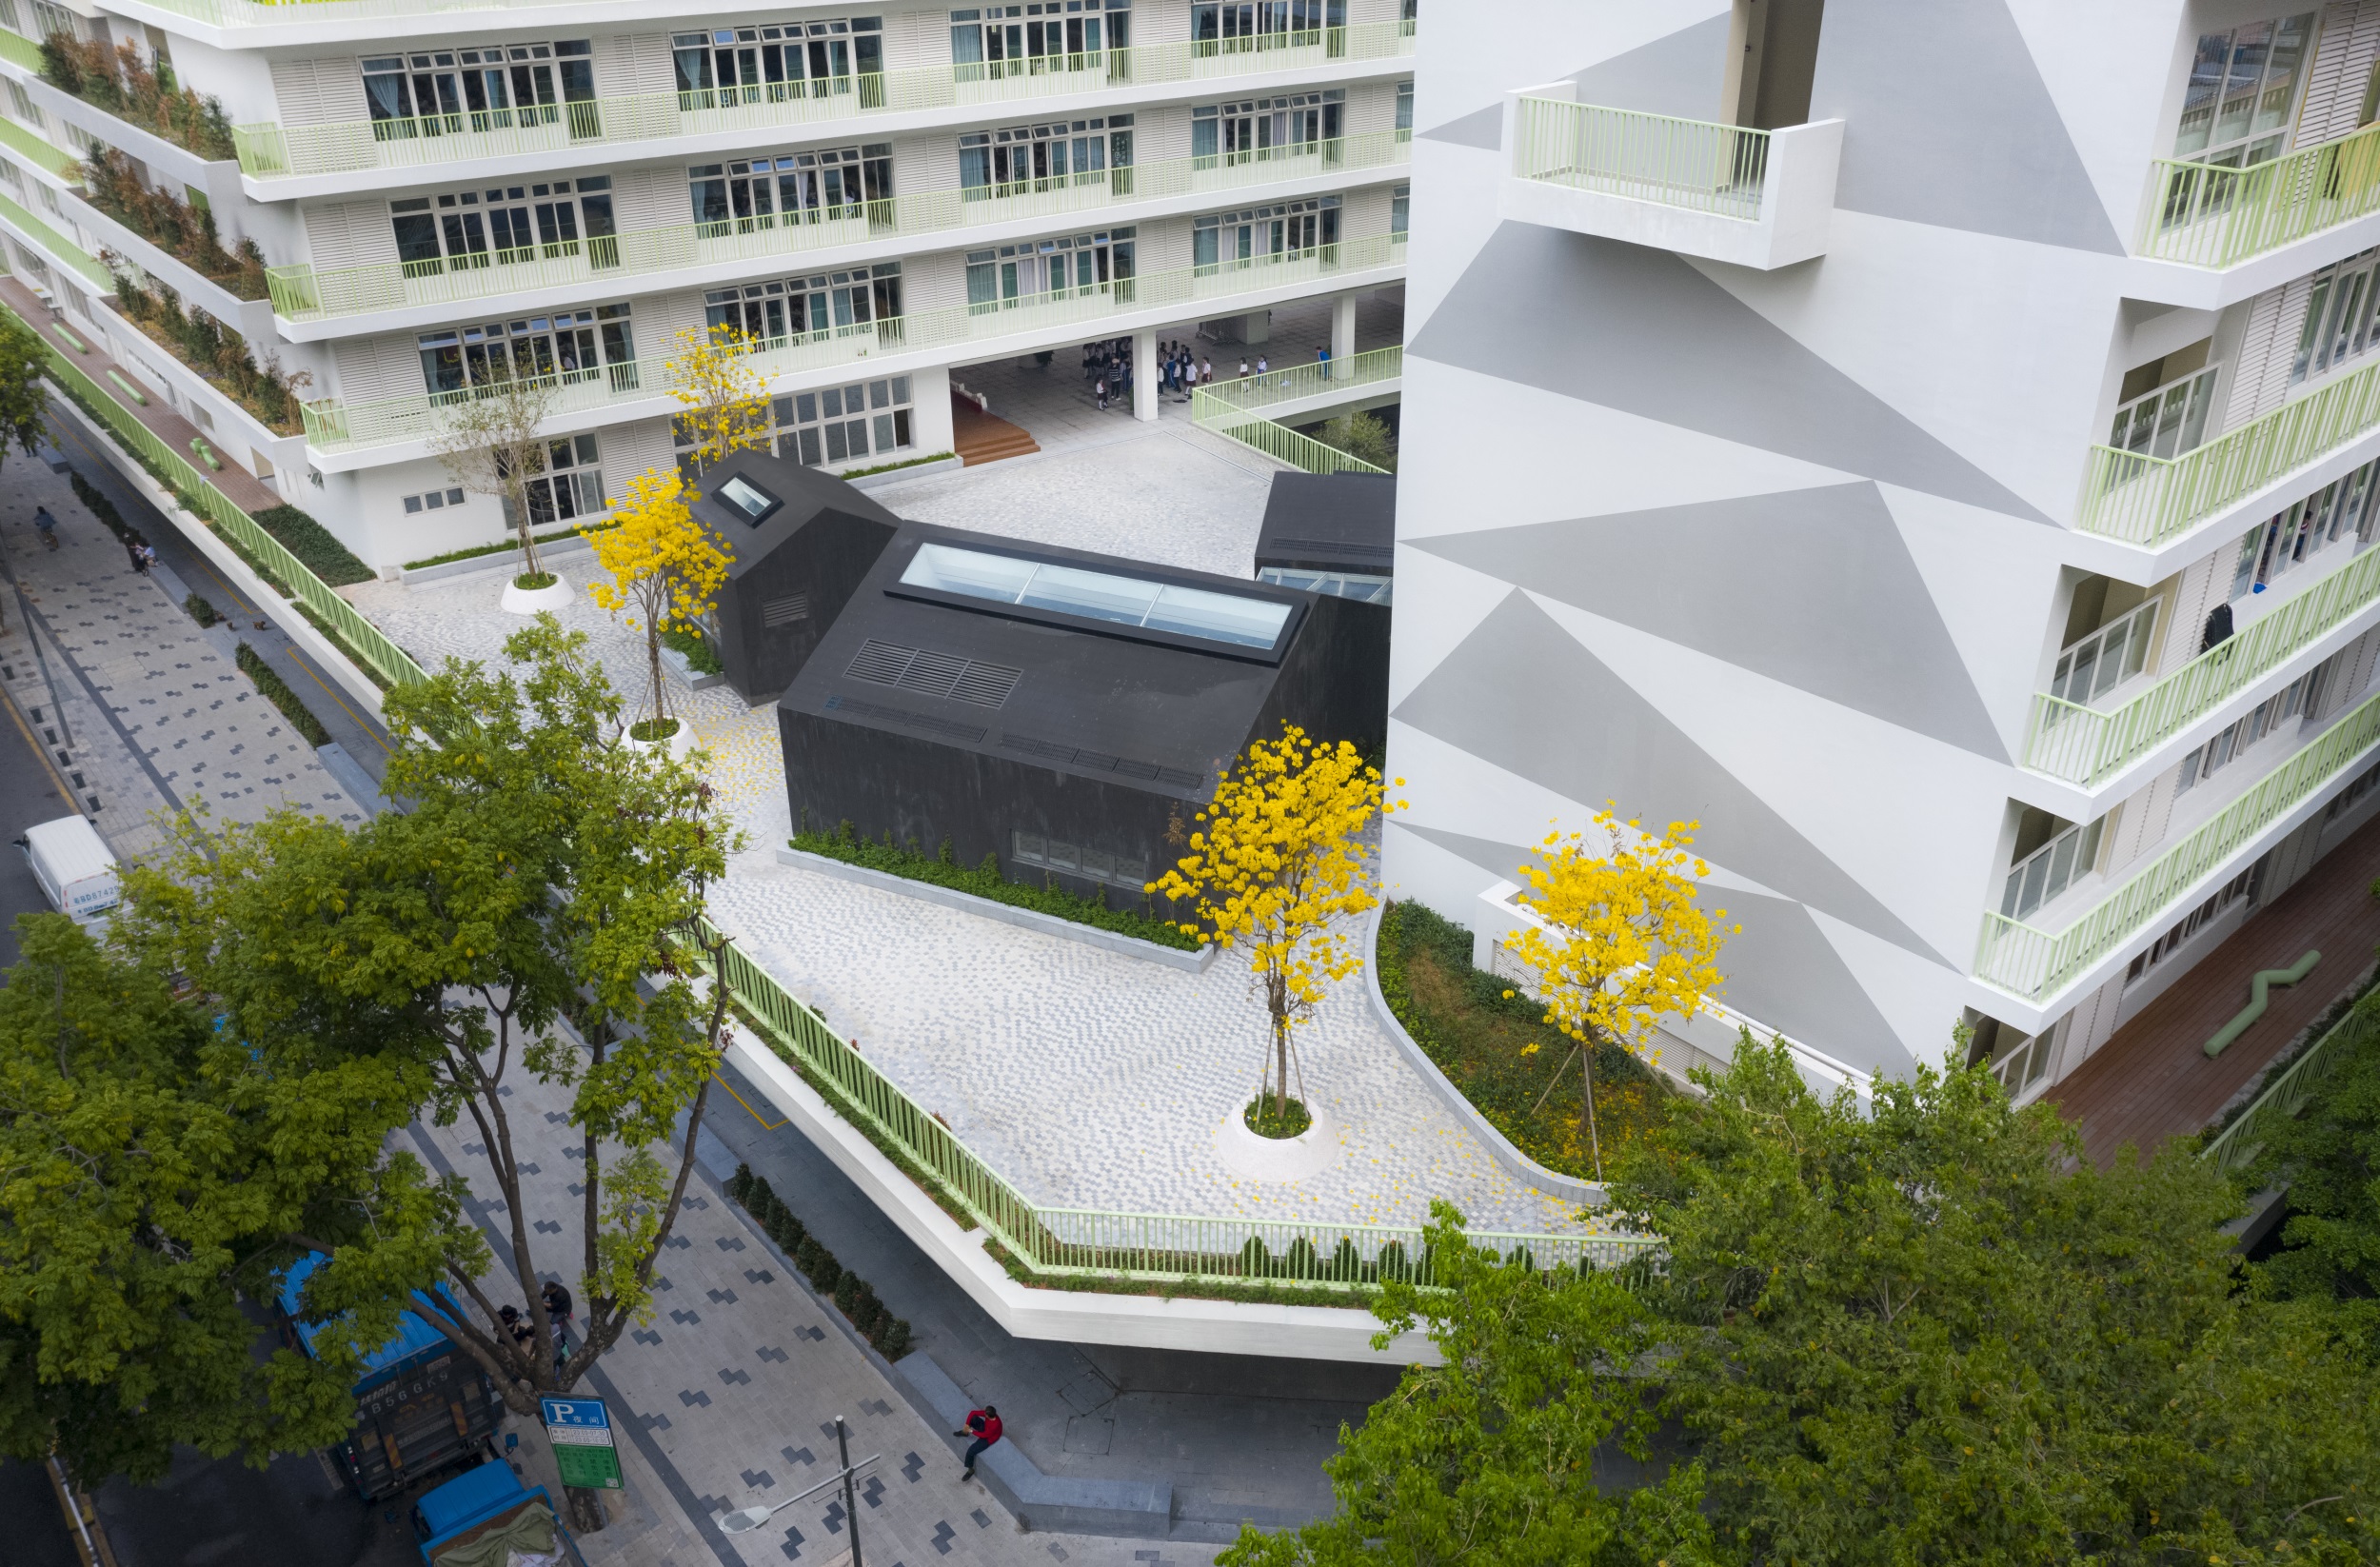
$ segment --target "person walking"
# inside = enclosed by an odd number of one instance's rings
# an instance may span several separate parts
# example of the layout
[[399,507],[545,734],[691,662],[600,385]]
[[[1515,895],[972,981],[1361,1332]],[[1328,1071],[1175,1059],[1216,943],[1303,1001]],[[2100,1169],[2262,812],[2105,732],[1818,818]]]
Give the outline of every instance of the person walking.
[[1331,377],[1330,366],[1331,354],[1327,346],[1318,346],[1316,352],[1316,362],[1320,367],[1321,380],[1328,381]]
[[134,569],[140,574],[147,575],[157,560],[154,550],[144,542],[137,543],[134,546],[135,559]]
[[565,1362],[569,1353],[568,1337],[575,1303],[570,1293],[558,1279],[543,1284],[541,1295],[554,1336],[556,1369]]
[[1102,412],[1106,411],[1107,404],[1107,383],[1102,375],[1095,382],[1094,394],[1098,409]]
[[1250,373],[1250,366],[1247,357],[1243,354],[1239,361],[1238,371],[1238,378],[1243,381],[1247,379]]
[[982,1408],[970,1411],[965,1421],[965,1428],[953,1433],[953,1437],[974,1438],[965,1453],[961,1479],[964,1481],[972,1479],[977,1461],[982,1454],[1001,1439],[1003,1426],[994,1405],[987,1404]]

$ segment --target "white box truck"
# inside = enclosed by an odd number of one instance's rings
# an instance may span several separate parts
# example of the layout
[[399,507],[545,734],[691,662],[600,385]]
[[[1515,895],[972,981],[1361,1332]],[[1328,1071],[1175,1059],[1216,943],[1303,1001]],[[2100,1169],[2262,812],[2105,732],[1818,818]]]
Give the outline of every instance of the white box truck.
[[46,896],[56,909],[88,925],[102,919],[116,907],[121,898],[117,861],[88,819],[77,815],[35,825],[18,843]]

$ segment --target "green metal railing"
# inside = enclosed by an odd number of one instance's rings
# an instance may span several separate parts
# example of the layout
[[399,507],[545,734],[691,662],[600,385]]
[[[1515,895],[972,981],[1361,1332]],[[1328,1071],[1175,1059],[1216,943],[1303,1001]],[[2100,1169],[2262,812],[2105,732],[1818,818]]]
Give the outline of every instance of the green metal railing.
[[1650,114],[1562,100],[1525,97],[1519,100],[1515,134],[1514,173],[1520,178],[1621,196],[1752,222],[1759,217],[1770,141],[1768,132],[1755,129]]
[[[755,368],[770,379],[812,370],[860,367],[889,354],[1031,334],[1148,308],[1219,301],[1258,290],[1330,279],[1402,263],[1401,237],[1383,234],[1315,249],[1151,274],[1101,285],[946,308],[764,342],[755,350]],[[426,393],[357,404],[323,400],[305,407],[308,441],[323,450],[363,447],[427,437],[436,426],[439,410],[472,395]],[[560,377],[553,412],[560,414],[667,393],[671,355],[657,356]]]
[[99,288],[112,288],[112,277],[102,264],[40,217],[9,197],[0,196],[0,216],[35,243],[42,250],[60,263],[70,267]]
[[493,295],[735,261],[771,259],[873,241],[943,232],[968,227],[1041,218],[1055,220],[1186,194],[1231,191],[1294,178],[1403,165],[1411,157],[1408,132],[1389,131],[1274,149],[1251,160],[1187,159],[1017,186],[943,189],[810,211],[623,232],[612,236],[414,263],[391,262],[319,273],[309,263],[270,268],[267,276],[276,312],[292,321],[317,320],[409,306],[463,302]]
[[2102,712],[2044,693],[2036,693],[2025,754],[2026,766],[2087,788],[2093,787],[2154,749],[2178,731],[2380,599],[2380,550],[2368,550],[2223,643],[2200,654],[2123,705]]
[[[49,374],[72,391],[106,423],[113,436],[162,475],[168,486],[191,501],[211,524],[230,538],[305,606],[332,626],[348,645],[393,684],[416,683],[427,677],[414,661],[327,585],[212,483],[208,473],[146,425],[112,393],[48,340],[42,339]],[[23,320],[14,309],[0,304],[12,318]]]
[[1264,375],[1220,379],[1193,392],[1193,423],[1241,444],[1262,454],[1310,473],[1356,472],[1378,474],[1385,470],[1315,440],[1254,410],[1301,399],[1348,392],[1401,375],[1402,347],[1397,346],[1352,356],[1349,360],[1268,370]]
[[2162,458],[2099,446],[2092,448],[2079,521],[2082,530],[2147,546],[2159,545],[2291,470],[2380,426],[2380,363],[2331,381],[2315,391],[2176,457]]
[[81,161],[71,152],[61,149],[13,120],[0,117],[0,144],[23,155],[39,166],[62,176],[73,175]]
[[2380,126],[2244,169],[2169,160],[2154,161],[2151,201],[2144,210],[2137,254],[2210,268],[2225,268],[2338,225],[2380,210]]
[[2336,722],[2312,744],[2290,758],[2227,807],[2127,881],[2062,931],[2053,934],[1988,910],[1984,916],[1974,970],[1976,977],[2033,1002],[2043,1000],[2139,929],[2152,922],[2260,832],[2361,761],[2380,738],[2380,696],[2374,696]]
[[943,66],[730,89],[621,95],[514,109],[301,126],[258,123],[234,129],[235,147],[244,172],[262,179],[421,166],[448,167],[476,158],[549,153],[592,146],[717,132],[768,131],[887,112],[976,105],[995,106],[1045,96],[1401,56],[1411,53],[1412,34],[1397,22],[1278,35],[1281,42],[1258,49],[1220,50],[1184,41],[1011,62]]
[[2357,1002],[2349,1013],[2268,1082],[2249,1107],[2201,1150],[2200,1157],[2227,1173],[2250,1167],[2261,1152],[2272,1125],[2296,1116],[2324,1081],[2355,1051],[2380,1039],[2380,998],[2367,998]]
[[[1029,1200],[739,948],[730,944],[724,962],[726,988],[759,1026],[764,1041],[843,1101],[836,1107],[925,1171],[962,1209],[1005,1248],[1042,1274],[1167,1281],[1275,1279],[1319,1285],[1354,1286],[1376,1281],[1383,1271],[1425,1284],[1432,1282],[1432,1260],[1419,1227],[1253,1220],[1048,1207]],[[1544,1267],[1619,1267],[1653,1254],[1659,1242],[1643,1237],[1473,1231],[1471,1240]],[[716,940],[717,932],[705,922],[704,940]]]
[[13,31],[0,27],[0,59],[38,72],[44,63],[39,42]]

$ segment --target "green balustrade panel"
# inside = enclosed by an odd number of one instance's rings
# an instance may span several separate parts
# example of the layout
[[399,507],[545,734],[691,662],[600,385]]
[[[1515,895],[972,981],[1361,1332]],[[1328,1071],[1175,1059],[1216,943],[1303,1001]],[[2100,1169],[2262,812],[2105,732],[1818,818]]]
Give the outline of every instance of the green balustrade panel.
[[1764,130],[1553,99],[1523,97],[1516,118],[1513,171],[1520,178],[1748,221],[1758,219],[1764,189],[1770,133]]
[[2151,198],[2144,209],[2136,251],[2143,256],[2207,268],[2225,268],[2344,223],[2380,211],[2380,126],[2244,169],[2162,159],[2153,162]]

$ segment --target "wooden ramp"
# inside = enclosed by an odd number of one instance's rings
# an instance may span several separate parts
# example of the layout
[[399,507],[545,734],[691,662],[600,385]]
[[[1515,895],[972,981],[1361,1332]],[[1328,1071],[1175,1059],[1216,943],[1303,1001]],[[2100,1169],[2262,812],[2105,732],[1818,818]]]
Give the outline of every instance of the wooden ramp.
[[969,466],[1039,451],[1038,443],[1021,427],[981,410],[972,400],[951,393],[955,450],[964,466]]

